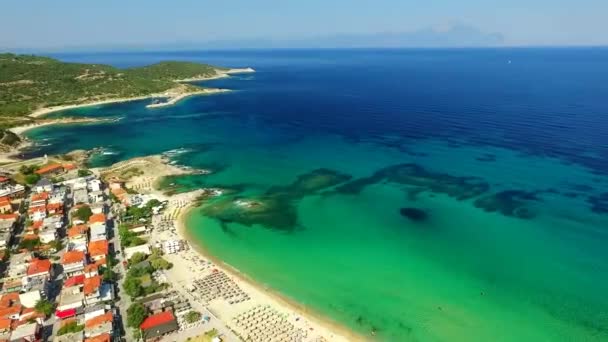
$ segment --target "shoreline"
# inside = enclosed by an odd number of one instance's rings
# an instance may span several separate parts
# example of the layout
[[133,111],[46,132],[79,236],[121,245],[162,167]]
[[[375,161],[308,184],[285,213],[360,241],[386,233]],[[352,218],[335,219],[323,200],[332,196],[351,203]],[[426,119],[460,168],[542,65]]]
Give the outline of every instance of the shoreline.
[[112,119],[108,118],[92,118],[84,117],[82,118],[63,118],[44,120],[30,123],[32,124],[18,126],[9,128],[8,130],[22,137],[23,138],[22,134],[30,130],[41,127],[53,125],[64,124],[76,124],[95,123],[114,122],[119,120],[119,118]]
[[[176,220],[176,230],[179,238],[186,240],[191,249],[203,258],[212,262],[216,268],[236,278],[266,299],[268,299],[268,304],[279,307],[281,310],[294,313],[308,321],[316,330],[331,341],[367,341],[372,338],[366,338],[338,323],[320,314],[314,312],[310,309],[294,300],[286,297],[276,290],[257,282],[233,266],[212,255],[202,246],[194,242],[192,236],[188,233],[187,218],[196,207],[193,203],[189,203],[179,214]],[[223,322],[228,326],[227,322]]]
[[181,94],[174,96],[168,96],[168,101],[159,103],[154,103],[146,105],[146,108],[150,109],[151,108],[158,108],[165,107],[173,105],[182,100],[188,97],[200,95],[209,95],[228,92],[232,91],[228,89],[216,88],[205,88],[199,91],[198,91]]
[[79,104],[73,104],[39,108],[26,116],[33,118],[38,118],[54,112],[85,107],[117,103],[121,103],[156,98],[169,98],[173,104],[186,97],[190,96],[226,92],[230,91],[229,89],[211,88],[202,88],[195,91],[190,91],[185,89],[183,83],[191,82],[206,81],[228,77],[233,74],[246,73],[253,73],[256,71],[251,68],[235,68],[224,70],[216,70],[217,75],[211,76],[207,76],[175,80],[179,85],[174,88],[169,89],[162,93],[156,93],[139,96],[87,101]]

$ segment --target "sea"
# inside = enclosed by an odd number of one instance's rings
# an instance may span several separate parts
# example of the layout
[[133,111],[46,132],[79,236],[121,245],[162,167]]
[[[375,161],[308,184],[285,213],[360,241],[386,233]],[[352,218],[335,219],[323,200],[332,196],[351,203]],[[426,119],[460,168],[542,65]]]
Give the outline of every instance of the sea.
[[26,156],[65,153],[72,150],[97,148],[89,163],[98,167],[134,157],[169,152],[177,164],[208,169],[213,173],[173,177],[162,182],[168,192],[179,192],[206,187],[223,187],[225,195],[202,202],[187,218],[188,231],[194,244],[258,282],[316,314],[377,341],[608,341],[608,48],[499,48],[495,49],[440,49],[266,50],[78,53],[52,55],[64,61],[110,64],[119,67],[140,66],[164,60],[195,61],[230,67],[253,67],[257,72],[200,83],[204,86],[233,89],[228,93],[188,98],[173,106],[146,110],[147,100],[75,109],[49,115],[121,118],[115,122],[41,127],[26,133],[36,143]]

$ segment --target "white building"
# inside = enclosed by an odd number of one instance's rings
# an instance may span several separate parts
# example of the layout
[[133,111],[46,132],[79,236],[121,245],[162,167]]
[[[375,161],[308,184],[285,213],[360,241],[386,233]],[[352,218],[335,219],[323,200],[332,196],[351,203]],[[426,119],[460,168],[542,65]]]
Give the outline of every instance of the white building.
[[107,229],[105,223],[95,223],[90,225],[90,241],[105,240],[107,240]]
[[88,188],[93,192],[100,191],[101,189],[101,181],[98,179],[93,179],[89,181],[88,182]]
[[20,303],[24,306],[28,308],[34,308],[36,303],[43,298],[40,291],[38,290],[28,292],[19,294]]
[[143,253],[147,255],[151,255],[151,249],[150,245],[145,244],[143,245],[132,247],[128,247],[124,249],[125,259],[129,260],[135,253]]

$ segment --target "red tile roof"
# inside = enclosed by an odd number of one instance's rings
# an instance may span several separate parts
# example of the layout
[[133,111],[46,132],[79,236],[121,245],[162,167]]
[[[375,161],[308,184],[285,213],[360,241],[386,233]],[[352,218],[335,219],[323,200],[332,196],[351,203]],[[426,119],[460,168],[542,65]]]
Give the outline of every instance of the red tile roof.
[[30,263],[27,270],[27,275],[30,276],[42,273],[46,273],[50,272],[51,266],[51,261],[47,259],[33,259]]
[[89,295],[93,293],[99,289],[101,285],[101,276],[98,275],[90,278],[86,278],[84,281],[84,287],[83,291],[85,295]]
[[11,326],[11,319],[7,318],[3,318],[1,319],[0,320],[0,331],[10,330]]
[[62,259],[62,264],[64,265],[79,262],[84,261],[85,257],[85,256],[84,252],[76,250],[74,250],[65,253]]
[[67,170],[72,170],[76,169],[76,165],[75,164],[67,163],[65,164],[63,164],[63,168]]
[[40,175],[60,170],[63,171],[63,166],[59,164],[50,164],[43,167],[42,167],[36,171],[35,172]]
[[113,318],[112,314],[111,312],[107,312],[106,314],[94,317],[95,318],[90,319],[85,322],[85,328],[90,329],[90,328],[94,328],[105,323],[107,323],[112,322]]
[[28,233],[23,236],[23,240],[34,240],[39,239],[39,236],[36,234],[32,233]]
[[5,182],[9,180],[9,178],[2,176],[0,176],[0,182]]
[[88,250],[91,257],[104,256],[108,254],[109,245],[107,240],[98,240],[96,241],[90,242],[88,246]]
[[99,267],[99,265],[95,264],[89,264],[85,266],[84,271],[86,273],[90,273],[94,271],[97,271]]
[[21,313],[22,308],[23,307],[19,304],[8,307],[0,309],[0,318],[5,318],[10,316],[17,315]]
[[86,234],[89,228],[87,225],[83,224],[79,225],[76,225],[74,226],[69,229],[68,230],[67,234],[69,238],[75,237],[77,236]]
[[106,223],[106,218],[104,214],[102,213],[98,213],[100,214],[93,214],[89,219],[89,224],[96,223]]
[[46,209],[50,211],[52,210],[63,209],[63,203],[50,203],[46,206],[48,208]]
[[104,333],[97,336],[91,338],[87,338],[83,341],[86,342],[109,342],[111,341],[110,334],[106,333]]
[[16,303],[20,303],[20,301],[19,292],[11,292],[5,294],[0,297],[0,308],[7,308],[12,306]]
[[172,321],[176,319],[170,311],[166,311],[153,315],[152,315],[146,318],[140,326],[140,329],[144,330],[152,328],[156,326],[164,324]]
[[86,275],[78,275],[67,279],[66,280],[63,285],[63,287],[70,287],[84,284],[85,276]]
[[40,229],[42,227],[43,223],[43,221],[34,221],[31,226],[34,229]]
[[32,202],[37,201],[47,200],[49,196],[50,195],[46,192],[41,192],[43,193],[37,193],[32,195],[31,200]]
[[13,214],[0,214],[0,220],[18,220],[16,219],[20,216],[19,215],[15,213]]

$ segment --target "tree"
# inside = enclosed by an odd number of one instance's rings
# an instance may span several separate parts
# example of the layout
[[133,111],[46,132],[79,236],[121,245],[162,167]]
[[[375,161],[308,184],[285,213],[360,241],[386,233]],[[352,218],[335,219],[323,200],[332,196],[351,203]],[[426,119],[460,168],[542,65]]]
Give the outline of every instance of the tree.
[[159,200],[155,199],[151,199],[146,203],[146,207],[151,208],[159,206],[162,203]]
[[91,171],[86,169],[79,169],[77,175],[78,173],[78,177],[85,177],[91,175]]
[[166,260],[160,257],[159,257],[151,260],[150,259],[150,263],[152,267],[154,270],[158,270],[160,269],[164,270],[172,268],[173,264],[172,264]]
[[25,175],[24,180],[26,184],[31,185],[35,184],[36,183],[40,180],[40,176],[38,174],[32,173],[33,174],[29,174]]
[[64,246],[61,240],[53,240],[55,241],[51,241],[49,244],[51,247],[52,248],[56,251],[62,250]]
[[145,260],[146,260],[147,256],[145,253],[139,252],[137,252],[133,254],[129,261],[133,264],[136,264]]
[[34,239],[22,240],[19,246],[22,249],[28,249],[26,250],[31,251],[33,250],[41,244],[40,240],[41,239],[38,238]]
[[48,317],[49,316],[51,315],[54,309],[54,304],[49,301],[45,299],[41,299],[36,302],[35,307],[36,312],[41,313]]
[[125,291],[128,295],[132,297],[136,297],[141,296],[144,292],[144,290],[141,284],[141,280],[135,277],[132,277],[128,276],[123,284],[123,287]]
[[189,311],[185,316],[185,320],[189,323],[194,323],[200,320],[201,319],[201,315],[199,312],[195,311]]
[[78,325],[76,321],[75,321],[67,323],[63,326],[57,331],[57,335],[62,335],[70,333],[80,332],[80,331],[84,330],[84,325]]
[[145,319],[147,317],[147,313],[146,309],[142,304],[138,303],[133,303],[127,310],[127,326],[138,329],[141,324]]
[[78,208],[74,214],[73,216],[80,219],[81,220],[87,222],[92,215],[92,211],[90,207],[88,206],[83,206],[79,208]]

